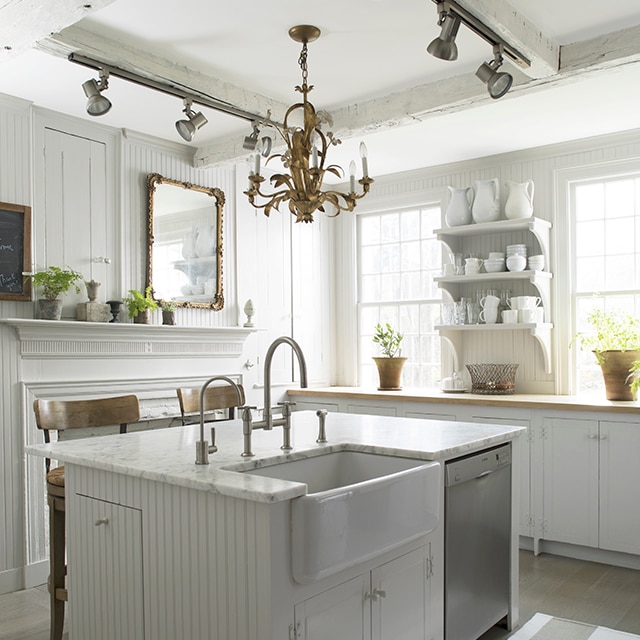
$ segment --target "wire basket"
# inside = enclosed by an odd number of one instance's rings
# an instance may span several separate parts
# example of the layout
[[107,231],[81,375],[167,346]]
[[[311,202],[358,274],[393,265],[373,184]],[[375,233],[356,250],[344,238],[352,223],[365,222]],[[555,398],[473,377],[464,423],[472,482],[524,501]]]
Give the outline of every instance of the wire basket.
[[515,376],[519,364],[467,364],[466,367],[469,372],[472,384],[471,393],[499,395],[513,394],[515,387]]

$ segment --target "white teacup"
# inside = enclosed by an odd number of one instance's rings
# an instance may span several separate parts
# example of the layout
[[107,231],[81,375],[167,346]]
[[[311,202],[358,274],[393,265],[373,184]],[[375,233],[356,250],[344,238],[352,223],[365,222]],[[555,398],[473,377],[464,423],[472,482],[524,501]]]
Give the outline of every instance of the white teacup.
[[528,324],[535,323],[537,319],[537,314],[536,309],[520,309],[518,313],[519,322]]
[[488,295],[480,299],[480,304],[483,309],[488,308],[494,307],[498,307],[500,300],[497,296]]
[[454,264],[450,263],[444,263],[443,266],[442,270],[443,276],[448,277],[456,275],[456,267]]
[[541,298],[536,296],[521,296],[517,298],[519,299],[519,304],[518,308],[521,310],[530,309],[534,309],[541,304]]
[[498,314],[498,309],[497,305],[495,306],[489,306],[483,308],[479,315],[480,321],[486,324],[494,324],[497,322]]
[[502,320],[504,324],[518,323],[518,310],[503,310],[501,316],[502,314]]

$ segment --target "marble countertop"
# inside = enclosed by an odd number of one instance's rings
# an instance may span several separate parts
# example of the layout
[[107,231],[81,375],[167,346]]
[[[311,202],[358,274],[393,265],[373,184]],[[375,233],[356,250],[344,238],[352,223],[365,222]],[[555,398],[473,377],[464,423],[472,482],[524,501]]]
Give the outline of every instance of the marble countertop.
[[[307,493],[306,484],[249,475],[224,468],[241,466],[242,470],[256,468],[287,460],[299,459],[343,449],[386,454],[428,460],[446,460],[512,440],[522,431],[522,427],[392,417],[329,413],[326,420],[328,444],[317,444],[318,419],[312,410],[293,413],[291,435],[293,450],[287,453],[281,451],[282,429],[276,426],[272,431],[256,430],[252,433],[254,458],[241,458],[243,447],[242,424],[240,420],[218,423],[216,427],[217,452],[209,455],[209,465],[195,465],[195,443],[199,437],[199,425],[87,438],[26,447],[28,453],[68,463],[224,495],[260,502],[282,502]],[[206,425],[205,437],[210,440],[210,428]]]

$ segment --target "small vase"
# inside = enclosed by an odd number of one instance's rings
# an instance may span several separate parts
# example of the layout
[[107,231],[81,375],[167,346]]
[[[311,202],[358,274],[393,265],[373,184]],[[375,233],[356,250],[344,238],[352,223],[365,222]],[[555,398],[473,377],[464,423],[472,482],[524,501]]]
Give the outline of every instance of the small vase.
[[182,256],[186,259],[190,259],[196,257],[195,242],[196,239],[195,230],[192,230],[184,235],[183,239],[182,250]]
[[479,223],[495,221],[499,219],[500,215],[500,191],[498,178],[487,180],[480,180],[475,182],[475,196],[472,208],[472,215],[474,222]]
[[213,256],[215,251],[214,234],[214,226],[205,226],[196,228],[195,251],[198,258]]
[[91,281],[85,282],[86,291],[90,302],[95,302],[97,298],[98,291],[101,284],[92,279]]
[[40,319],[49,320],[60,320],[62,309],[62,300],[56,299],[52,300],[48,299],[38,299],[38,314]]
[[471,224],[472,220],[471,206],[473,201],[474,193],[471,187],[460,189],[449,186],[450,198],[445,215],[445,219],[447,226],[452,227]]
[[523,219],[533,216],[533,206],[534,184],[530,179],[523,183],[518,183],[510,181],[506,183],[509,190],[509,194],[505,206],[505,217],[508,219]]
[[133,317],[133,322],[139,324],[150,324],[150,309],[146,309],[143,311],[139,311],[138,314]]

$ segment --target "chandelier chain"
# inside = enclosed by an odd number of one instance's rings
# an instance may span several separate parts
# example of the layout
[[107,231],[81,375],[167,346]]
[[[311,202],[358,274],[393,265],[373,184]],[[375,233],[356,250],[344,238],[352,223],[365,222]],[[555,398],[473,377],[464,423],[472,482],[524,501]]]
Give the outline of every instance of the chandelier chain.
[[307,87],[308,72],[307,59],[308,48],[306,42],[304,42],[301,51],[298,62],[302,72],[302,83],[303,89]]

